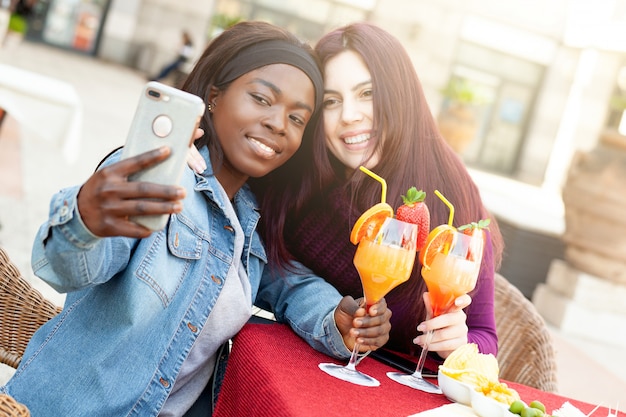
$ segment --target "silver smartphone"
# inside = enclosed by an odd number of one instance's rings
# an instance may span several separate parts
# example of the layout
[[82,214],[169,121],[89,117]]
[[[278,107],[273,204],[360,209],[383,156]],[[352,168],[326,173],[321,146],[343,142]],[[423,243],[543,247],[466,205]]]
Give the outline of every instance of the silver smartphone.
[[[169,185],[178,185],[186,162],[186,156],[205,108],[204,102],[197,96],[157,82],[148,82],[143,89],[139,101],[122,153],[122,160],[157,148],[163,145],[167,145],[172,149],[169,157],[158,164],[134,174],[128,180],[133,181],[141,181]],[[133,216],[132,220],[152,230],[160,230],[164,228],[168,219],[168,215]]]

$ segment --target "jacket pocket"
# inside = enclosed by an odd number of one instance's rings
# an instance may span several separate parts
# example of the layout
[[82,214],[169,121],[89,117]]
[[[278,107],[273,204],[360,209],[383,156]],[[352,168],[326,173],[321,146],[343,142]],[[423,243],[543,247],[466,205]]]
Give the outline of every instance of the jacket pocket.
[[197,262],[201,258],[202,250],[202,237],[194,232],[193,229],[180,222],[176,215],[171,217],[165,232],[153,233],[151,245],[136,271],[136,276],[150,287],[160,299],[164,307],[168,306]]

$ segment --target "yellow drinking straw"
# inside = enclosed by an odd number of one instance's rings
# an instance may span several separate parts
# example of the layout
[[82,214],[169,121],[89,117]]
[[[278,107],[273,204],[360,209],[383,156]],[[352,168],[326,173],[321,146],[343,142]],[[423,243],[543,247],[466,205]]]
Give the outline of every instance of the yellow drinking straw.
[[454,214],[454,207],[437,189],[433,192],[447,205],[450,210],[448,224],[449,226],[453,226],[452,225]]
[[[450,211],[449,216],[448,225],[452,227],[452,225],[454,214],[454,206],[437,190],[433,191],[448,207]],[[451,245],[447,240],[442,251],[443,254],[446,255],[448,254],[450,250],[455,244],[456,239],[456,235],[453,235],[453,241]]]
[[387,186],[386,181],[381,177],[371,171],[365,167],[360,165],[359,169],[368,175],[380,182],[382,187],[381,202],[384,203],[386,202],[386,198]]

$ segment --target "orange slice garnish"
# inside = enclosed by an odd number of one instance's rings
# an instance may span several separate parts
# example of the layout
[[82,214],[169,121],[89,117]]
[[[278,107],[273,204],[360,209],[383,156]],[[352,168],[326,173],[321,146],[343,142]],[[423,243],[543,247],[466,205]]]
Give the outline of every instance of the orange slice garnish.
[[425,245],[419,253],[419,259],[422,265],[429,268],[437,253],[443,252],[452,247],[456,238],[456,233],[455,235],[456,228],[447,224],[442,224],[433,229],[428,235]]
[[358,218],[353,227],[350,236],[350,241],[355,245],[359,243],[363,238],[367,236],[373,239],[384,222],[386,218],[394,216],[394,212],[392,207],[389,204],[380,202],[371,207]]

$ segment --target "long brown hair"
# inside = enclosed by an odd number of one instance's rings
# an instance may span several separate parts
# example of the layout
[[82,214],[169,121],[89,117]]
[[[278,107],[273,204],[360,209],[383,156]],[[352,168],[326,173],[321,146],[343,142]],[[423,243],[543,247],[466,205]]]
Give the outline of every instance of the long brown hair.
[[[428,105],[412,61],[399,41],[385,30],[368,23],[355,23],[336,30],[322,37],[315,47],[324,71],[327,61],[345,50],[352,50],[360,55],[371,73],[373,89],[374,120],[373,135],[385,138],[377,143],[381,148],[379,163],[371,169],[388,181],[388,202],[396,209],[401,203],[401,197],[412,185],[427,192],[426,202],[431,211],[431,226],[448,222],[448,209],[434,193],[437,188],[455,207],[454,225],[458,226],[491,216],[483,204],[478,190],[460,158],[442,138]],[[303,159],[289,174],[288,180],[280,186],[280,190],[272,189],[272,197],[263,199],[263,232],[268,239],[268,255],[270,259],[285,264],[290,258],[283,236],[285,220],[292,210],[299,212],[311,198],[323,198],[326,187],[344,176],[345,168],[326,148],[324,128],[321,121],[317,124],[312,149],[303,149],[304,153],[312,152],[312,157]],[[371,179],[357,170],[345,185],[361,212],[380,201],[380,188],[373,185]],[[496,221],[493,217],[489,227],[494,257],[488,261],[498,269],[502,258],[503,241]]]

